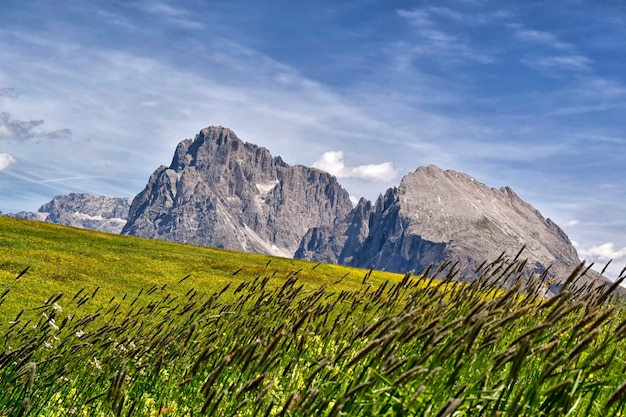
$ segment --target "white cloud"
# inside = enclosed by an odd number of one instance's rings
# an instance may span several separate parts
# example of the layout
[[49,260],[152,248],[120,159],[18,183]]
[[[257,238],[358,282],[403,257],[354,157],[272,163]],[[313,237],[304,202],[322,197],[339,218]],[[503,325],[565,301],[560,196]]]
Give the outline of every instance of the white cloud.
[[4,171],[17,162],[14,157],[6,153],[0,153],[0,171]]
[[526,29],[520,24],[510,24],[508,26],[514,29],[514,37],[518,40],[530,43],[544,45],[557,49],[573,49],[572,45],[561,41],[556,36],[549,32]]
[[604,261],[615,260],[626,258],[626,247],[620,249],[616,249],[614,242],[609,242],[603,244],[592,246],[585,248],[577,247],[577,251],[582,258],[588,258],[592,260]]
[[556,68],[566,70],[583,71],[590,70],[591,60],[584,56],[580,55],[568,55],[564,56],[554,56],[544,57],[531,61],[526,61],[532,65],[547,68]]
[[495,21],[510,17],[511,13],[506,10],[498,10],[482,13],[462,13],[447,7],[428,7],[428,11],[432,13],[449,19],[456,22],[471,25],[483,25]]
[[576,53],[576,47],[569,43],[561,41],[557,36],[550,32],[528,29],[518,23],[506,25],[513,30],[513,36],[516,40],[528,45],[537,46],[543,46],[560,51],[557,55],[549,55],[533,58],[525,58],[521,61],[532,67],[544,69],[551,68],[573,71],[586,71],[590,70],[592,61],[585,56]]
[[610,279],[615,280],[624,272],[624,259],[626,259],[626,247],[618,250],[613,242],[583,247],[576,241],[572,239],[572,243],[581,259],[593,264],[593,269],[599,272],[604,271],[604,275]]
[[416,8],[410,10],[402,9],[396,11],[398,15],[405,19],[413,26],[420,27],[433,25],[435,19],[442,21],[449,25],[450,21],[467,25],[484,25],[494,21],[502,20],[511,16],[510,11],[500,9],[487,12],[477,12],[465,13],[446,7],[432,7]]
[[396,178],[397,171],[391,162],[386,162],[378,164],[370,164],[353,167],[346,166],[344,160],[344,153],[341,151],[330,151],[324,153],[320,159],[312,164],[313,166],[328,172],[340,178],[354,178],[369,181],[378,181],[382,182],[391,181]]
[[173,7],[163,3],[153,3],[151,4],[147,4],[146,10],[159,14],[163,14],[169,16],[182,16],[188,14],[185,10]]
[[580,224],[580,220],[574,219],[569,221],[564,224],[564,227],[572,227],[577,225]]
[[418,9],[408,10],[401,9],[397,11],[399,16],[405,19],[413,26],[417,27],[428,26],[432,25],[431,21],[429,17],[429,13],[425,10]]
[[144,4],[139,3],[138,7],[146,11],[160,16],[185,29],[197,29],[202,28],[202,24],[187,17],[191,14],[186,9],[174,7],[164,3],[159,2],[155,3],[147,2]]

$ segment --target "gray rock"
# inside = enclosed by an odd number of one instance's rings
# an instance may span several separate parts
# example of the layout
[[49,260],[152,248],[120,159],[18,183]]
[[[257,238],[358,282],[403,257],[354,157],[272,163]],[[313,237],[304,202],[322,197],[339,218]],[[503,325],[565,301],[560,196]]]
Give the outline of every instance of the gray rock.
[[151,176],[145,188],[133,201],[123,234],[252,252],[292,257],[303,235],[313,226],[333,226],[337,218],[343,219],[352,208],[348,193],[338,183],[335,177],[318,169],[288,165],[279,157],[273,158],[267,149],[243,142],[230,129],[212,126],[202,130],[193,140],[189,139],[180,142],[169,167],[161,166]]
[[[472,271],[485,260],[495,260],[504,252],[512,258],[525,246],[522,256],[530,261],[527,272],[540,274],[550,266],[550,272],[560,278],[566,278],[580,262],[575,249],[566,235],[554,222],[545,218],[532,206],[521,199],[508,187],[497,189],[488,187],[468,175],[453,171],[444,171],[431,164],[405,176],[397,188],[391,188],[373,204],[363,199],[347,217],[345,221],[331,228],[314,228],[308,231],[295,254],[296,258],[338,263],[352,266],[401,272],[418,271],[432,264],[437,266],[449,259],[457,262],[462,271]],[[601,279],[599,274],[591,272],[581,281]]]
[[72,193],[68,195],[60,195],[40,207],[37,213],[27,212],[22,212],[7,214],[8,216],[32,220],[45,221],[58,224],[106,232],[113,233],[120,233],[126,222],[131,202],[129,198],[118,198]]

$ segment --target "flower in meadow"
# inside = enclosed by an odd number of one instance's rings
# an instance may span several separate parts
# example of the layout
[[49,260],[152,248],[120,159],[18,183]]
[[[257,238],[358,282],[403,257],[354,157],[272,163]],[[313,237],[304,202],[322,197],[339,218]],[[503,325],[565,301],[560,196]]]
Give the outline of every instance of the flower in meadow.
[[77,335],[75,336],[79,338],[82,337],[85,333],[85,332],[81,330],[77,331],[75,334]]
[[56,330],[59,330],[59,327],[55,324],[55,320],[54,319],[50,319],[49,322],[50,326]]

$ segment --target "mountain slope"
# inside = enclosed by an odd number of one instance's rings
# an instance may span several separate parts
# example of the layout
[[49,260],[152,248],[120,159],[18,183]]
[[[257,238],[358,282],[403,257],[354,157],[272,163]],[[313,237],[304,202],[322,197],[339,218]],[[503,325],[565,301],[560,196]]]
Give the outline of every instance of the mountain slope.
[[182,141],[177,148],[170,167],[161,166],[151,176],[146,187],[133,201],[123,234],[290,257],[295,252],[302,237],[311,226],[332,226],[337,218],[343,218],[352,208],[348,193],[337,182],[335,177],[318,169],[288,165],[279,157],[273,158],[267,149],[241,141],[230,129],[212,126],[202,130],[195,138]]
[[[541,274],[549,267],[551,272],[565,278],[580,262],[576,251],[564,232],[552,221],[543,217],[536,209],[521,199],[508,187],[497,189],[488,187],[465,174],[429,165],[405,176],[398,188],[391,188],[373,204],[362,199],[344,222],[333,227],[312,228],[304,237],[294,257],[305,259],[401,272],[420,269],[432,264],[438,265],[449,259],[456,261],[463,271],[470,271],[485,260],[495,260],[503,251],[512,257],[525,245],[522,256],[530,260],[526,271]],[[599,274],[589,272],[590,278],[597,279]]]

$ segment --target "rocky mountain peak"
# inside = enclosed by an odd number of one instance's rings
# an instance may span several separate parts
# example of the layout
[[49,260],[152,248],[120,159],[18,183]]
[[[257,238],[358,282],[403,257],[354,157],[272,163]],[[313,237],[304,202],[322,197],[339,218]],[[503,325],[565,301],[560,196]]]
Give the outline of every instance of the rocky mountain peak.
[[[242,142],[232,130],[219,126],[212,126],[201,130],[194,140],[189,139],[181,141],[177,147],[170,169],[180,171],[189,166],[194,166],[198,171],[220,166],[228,168],[233,162],[242,165],[260,165],[264,171],[271,165],[277,162],[271,156],[268,150],[253,144]],[[238,159],[245,155],[246,159]],[[281,161],[278,165],[285,165]]]
[[135,198],[130,209],[129,222],[122,232],[127,234],[285,256],[292,256],[301,238],[310,226],[334,224],[337,218],[343,218],[352,208],[348,194],[331,174],[312,168],[288,165],[281,158],[274,158],[266,148],[241,141],[231,129],[213,126],[201,130],[194,138],[181,141],[177,147],[170,167],[161,166],[152,174],[145,189]]
[[126,222],[130,206],[131,200],[127,198],[120,198],[100,196],[94,196],[90,194],[70,193],[70,194],[56,196],[49,202],[41,206],[37,213],[27,212],[14,213],[9,216],[34,220],[45,221],[70,226],[119,234]]
[[567,276],[580,262],[574,248],[564,232],[552,221],[543,217],[539,211],[524,201],[509,187],[491,188],[466,174],[429,165],[406,175],[397,187],[391,188],[372,205],[361,201],[345,222],[332,228],[317,228],[306,233],[295,257],[321,261],[331,261],[359,267],[383,269],[399,272],[418,270],[431,264],[440,264],[450,258],[459,261],[460,266],[470,269],[485,260],[494,260],[504,251],[512,257],[525,245],[524,257],[531,259],[530,272],[542,273],[548,266],[558,277]]

